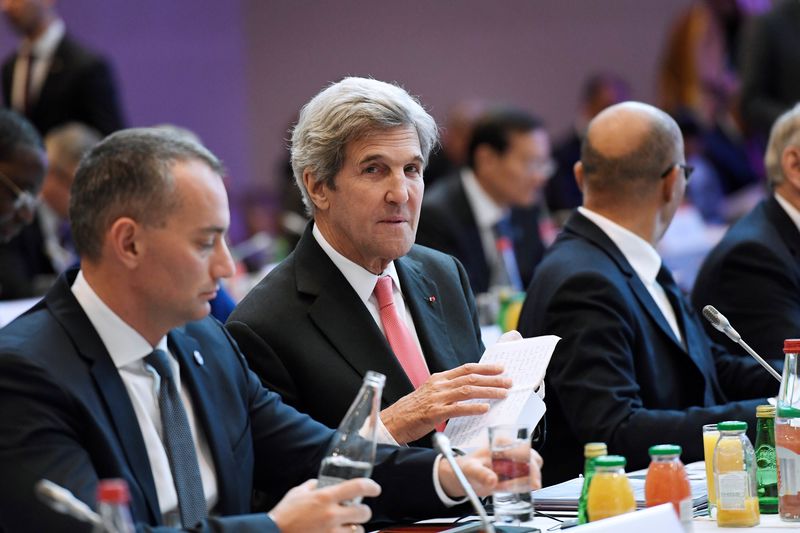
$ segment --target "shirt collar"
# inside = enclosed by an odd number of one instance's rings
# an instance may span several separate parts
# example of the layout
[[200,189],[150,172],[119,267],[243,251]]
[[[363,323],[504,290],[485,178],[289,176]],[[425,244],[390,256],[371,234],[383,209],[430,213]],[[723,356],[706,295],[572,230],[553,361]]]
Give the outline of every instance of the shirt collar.
[[489,196],[480,184],[472,170],[468,168],[461,169],[461,178],[467,199],[470,205],[478,227],[481,229],[491,229],[502,219],[506,216],[509,210],[501,207]]
[[774,196],[776,200],[787,214],[800,231],[800,211],[792,205],[789,201],[784,198],[778,193],[776,192]]
[[390,261],[383,273],[379,276],[372,273],[355,263],[338,252],[324,237],[315,223],[311,231],[313,236],[322,249],[344,276],[355,291],[363,303],[367,303],[374,290],[376,284],[379,277],[388,275],[393,279],[395,289],[400,291],[401,287],[395,266],[394,261]]
[[662,261],[656,249],[649,243],[634,233],[605,217],[582,206],[577,208],[581,214],[597,225],[612,241],[616,245],[642,281],[648,284],[655,283],[656,277],[661,267]]
[[57,47],[61,41],[65,33],[65,27],[64,23],[61,19],[57,19],[52,22],[41,36],[33,42],[27,41],[23,41],[22,49],[28,48],[37,59],[42,59],[49,58],[54,54]]
[[[71,288],[73,294],[84,311],[100,337],[116,367],[120,368],[145,357],[151,353],[154,348],[134,329],[109,308],[91,287],[80,270]],[[163,336],[156,347],[167,352],[167,337]]]

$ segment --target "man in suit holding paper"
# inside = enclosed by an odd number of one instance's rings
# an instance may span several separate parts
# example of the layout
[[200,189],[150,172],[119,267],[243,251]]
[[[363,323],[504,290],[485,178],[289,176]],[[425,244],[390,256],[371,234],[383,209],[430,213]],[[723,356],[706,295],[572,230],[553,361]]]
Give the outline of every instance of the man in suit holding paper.
[[[367,501],[379,521],[417,519],[445,514],[447,504],[464,494],[451,468],[430,450],[379,447],[372,481],[363,478],[316,490],[315,474],[335,432],[284,404],[278,395],[263,388],[223,326],[207,316],[220,279],[232,275],[234,267],[224,239],[230,221],[220,162],[202,146],[168,132],[147,129],[122,131],[103,140],[83,161],[73,184],[70,212],[74,241],[81,257],[81,268],[64,273],[44,299],[0,332],[0,529],[6,533],[26,531],[71,532],[88,531],[91,527],[51,511],[34,496],[33,485],[43,477],[68,488],[81,500],[94,506],[97,481],[104,478],[124,478],[130,489],[130,507],[138,531],[219,531],[256,532],[361,531],[371,512],[367,505],[341,505],[346,499],[381,496]],[[488,466],[487,449],[459,460],[477,493],[487,495],[498,480]],[[270,513],[250,513],[252,488],[265,492]]]
[[686,165],[680,131],[672,118],[652,106],[628,101],[608,108],[591,121],[575,171],[585,202],[571,218],[537,270],[520,317],[520,331],[526,335],[554,334],[561,337],[547,371],[549,434],[543,452],[552,467],[543,471],[546,485],[574,477],[582,471],[582,446],[589,441],[607,442],[609,451],[627,456],[629,469],[645,468],[648,461],[647,450],[650,445],[666,442],[682,445],[684,462],[703,459],[701,425],[732,419],[749,421],[751,434],[755,433],[755,407],[778,390],[777,382],[754,361],[725,353],[708,339],[698,317],[685,300],[655,249],[683,198],[691,168]]
[[376,370],[388,376],[382,399],[382,441],[431,445],[430,433],[452,417],[487,412],[488,403],[467,403],[463,400],[504,398],[511,383],[497,366],[476,364],[483,351],[476,311],[467,276],[461,264],[453,257],[413,244],[424,186],[423,170],[438,136],[434,119],[403,88],[375,80],[348,77],[322,91],[303,108],[292,136],[291,156],[295,179],[313,219],[294,252],[253,289],[232,313],[226,326],[263,382],[299,410],[334,428],[340,423],[367,370]]

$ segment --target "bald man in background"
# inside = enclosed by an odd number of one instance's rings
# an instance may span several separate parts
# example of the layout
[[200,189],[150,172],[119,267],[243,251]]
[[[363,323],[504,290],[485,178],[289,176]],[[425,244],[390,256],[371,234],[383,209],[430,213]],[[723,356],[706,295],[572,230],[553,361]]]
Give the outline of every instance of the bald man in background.
[[777,382],[753,360],[727,354],[707,338],[697,315],[689,307],[654,248],[667,229],[682,200],[691,169],[685,162],[683,143],[678,126],[666,113],[646,104],[627,102],[609,107],[590,122],[575,172],[584,200],[538,268],[524,304],[519,327],[524,336],[551,334],[562,336],[547,370],[548,435],[543,452],[549,464],[542,472],[545,485],[577,476],[582,471],[583,445],[591,441],[607,442],[610,452],[627,456],[629,470],[646,467],[650,445],[668,442],[682,445],[685,463],[703,459],[701,425],[726,420],[747,420],[754,434],[755,407],[777,392]]

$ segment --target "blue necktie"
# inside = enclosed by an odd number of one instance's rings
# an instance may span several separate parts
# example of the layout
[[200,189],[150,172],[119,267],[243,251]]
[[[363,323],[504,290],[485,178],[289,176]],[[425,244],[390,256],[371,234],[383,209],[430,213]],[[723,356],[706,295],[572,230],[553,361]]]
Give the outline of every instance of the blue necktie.
[[494,227],[499,265],[499,267],[507,280],[509,285],[516,291],[524,291],[514,249],[514,229],[509,215],[501,219]]
[[177,495],[182,525],[187,528],[193,526],[207,515],[205,500],[197,456],[187,416],[177,389],[169,362],[169,356],[162,350],[157,349],[145,358],[145,362],[153,367],[160,376],[160,385],[158,401],[161,415],[163,438]]

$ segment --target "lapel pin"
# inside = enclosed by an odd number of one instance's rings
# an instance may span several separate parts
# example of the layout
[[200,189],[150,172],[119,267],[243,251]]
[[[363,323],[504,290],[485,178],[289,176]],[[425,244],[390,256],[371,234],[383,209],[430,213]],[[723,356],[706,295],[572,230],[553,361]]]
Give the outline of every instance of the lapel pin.
[[204,365],[204,359],[200,352],[194,349],[193,354],[194,358],[197,364],[201,366]]
[[427,296],[427,301],[431,304],[435,303],[436,301],[436,297],[432,295],[428,297]]

